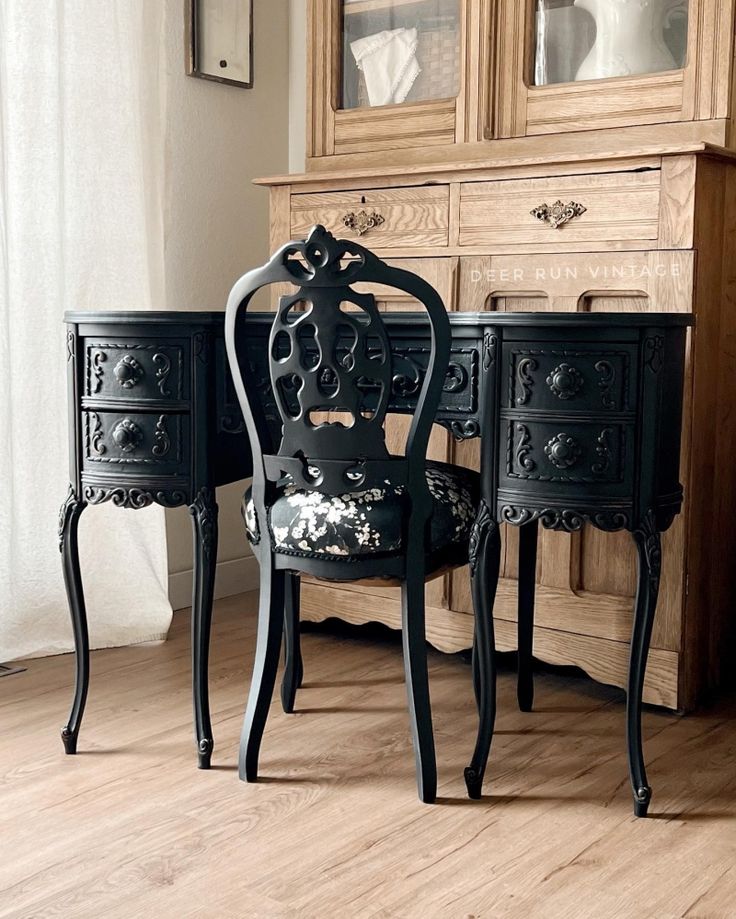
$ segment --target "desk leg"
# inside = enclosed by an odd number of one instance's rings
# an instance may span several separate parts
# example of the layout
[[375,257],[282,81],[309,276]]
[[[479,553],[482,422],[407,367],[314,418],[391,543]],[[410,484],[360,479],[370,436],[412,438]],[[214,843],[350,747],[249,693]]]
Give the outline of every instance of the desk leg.
[[62,558],[64,578],[69,608],[72,621],[75,649],[76,675],[73,703],[67,724],[61,731],[61,737],[67,754],[75,754],[77,750],[77,740],[85,707],[89,682],[89,643],[85,602],[79,562],[78,543],[78,525],[81,514],[86,506],[85,502],[78,499],[72,486],[60,512],[59,527],[59,542]]
[[661,569],[661,539],[654,513],[650,511],[640,526],[633,534],[638,554],[638,583],[631,645],[627,700],[627,734],[630,776],[634,800],[634,812],[637,817],[646,817],[652,793],[648,784],[643,754],[641,722],[643,686],[657,601]]
[[465,770],[464,776],[469,797],[475,799],[481,798],[483,780],[492,741],[496,714],[496,700],[495,645],[493,611],[500,570],[500,530],[487,505],[482,502],[471,536],[470,558],[471,584],[475,621],[474,648],[474,681],[479,712],[479,726],[476,744],[471,763]]
[[533,707],[534,693],[533,662],[533,647],[536,569],[538,538],[538,522],[534,521],[521,527],[519,534],[518,608],[518,667],[517,698],[520,711],[531,712]]
[[209,769],[214,744],[210,717],[208,687],[208,668],[210,637],[218,538],[218,510],[213,489],[201,488],[190,509],[193,521],[194,559],[192,612],[192,668],[194,713],[199,769]]

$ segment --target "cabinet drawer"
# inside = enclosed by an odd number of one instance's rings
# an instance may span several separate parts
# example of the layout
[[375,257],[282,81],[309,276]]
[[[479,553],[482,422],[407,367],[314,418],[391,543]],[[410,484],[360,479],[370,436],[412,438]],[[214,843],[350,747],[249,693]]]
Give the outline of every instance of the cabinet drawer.
[[312,225],[322,224],[338,237],[358,240],[370,248],[430,247],[447,246],[449,239],[449,185],[388,189],[298,194],[291,196],[291,236],[296,239],[306,237]]
[[605,247],[635,242],[648,243],[658,239],[661,179],[659,169],[635,173],[618,173],[473,183],[464,183],[461,188],[460,219],[460,246],[488,245],[498,250],[506,246],[580,244],[600,244]]
[[631,411],[635,408],[637,387],[636,382],[637,353],[635,348],[626,345],[558,347],[549,344],[537,346],[526,343],[521,347],[510,345],[504,346],[504,376],[506,388],[504,404],[509,409],[551,412],[604,414]]
[[158,400],[180,401],[189,399],[189,387],[187,365],[189,343],[185,340],[165,342],[157,341],[149,344],[139,339],[132,341],[113,339],[86,339],[84,346],[85,373],[84,380],[84,396],[104,400]]
[[634,444],[634,426],[617,423],[580,422],[569,419],[557,419],[544,422],[511,416],[503,419],[502,426],[506,449],[500,452],[499,489],[523,489],[533,494],[537,490],[549,496],[551,487],[572,498],[576,486],[590,499],[593,485],[598,497],[625,497],[631,494]]
[[83,412],[83,437],[84,441],[83,464],[85,469],[110,472],[118,470],[127,474],[133,472],[153,474],[189,474],[189,444],[190,418],[188,414],[136,413],[87,410]]

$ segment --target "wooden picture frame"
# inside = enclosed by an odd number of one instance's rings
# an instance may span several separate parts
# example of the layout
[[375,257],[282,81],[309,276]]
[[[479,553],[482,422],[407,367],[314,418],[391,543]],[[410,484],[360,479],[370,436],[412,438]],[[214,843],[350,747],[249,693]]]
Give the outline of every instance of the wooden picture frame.
[[253,88],[253,0],[186,0],[186,26],[187,72],[191,76],[244,88]]

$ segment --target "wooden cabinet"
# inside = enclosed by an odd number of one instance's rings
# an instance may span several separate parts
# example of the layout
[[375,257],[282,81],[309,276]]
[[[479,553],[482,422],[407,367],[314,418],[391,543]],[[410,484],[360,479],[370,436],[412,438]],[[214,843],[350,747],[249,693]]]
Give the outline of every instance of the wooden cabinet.
[[[601,62],[599,78],[595,78],[588,68],[581,74],[589,44],[606,41],[604,8],[612,5],[609,0],[575,4],[576,19],[569,17],[559,27],[559,43],[569,41],[568,56],[574,62],[566,83],[562,76],[547,83],[539,65],[542,38],[532,26],[535,7],[550,7],[553,14],[566,6],[565,0],[545,3],[534,0],[501,0],[496,43],[498,51],[492,110],[489,114],[495,138],[682,122],[726,120],[732,111],[731,84],[733,44],[733,3],[728,0],[694,0],[680,3],[632,4],[619,14],[622,20],[630,19],[631,32],[637,28],[636,15],[643,16],[639,27],[649,30],[644,39],[653,46],[657,27],[661,37],[669,16],[680,11],[679,22],[668,29],[676,34],[663,44],[662,72],[635,72],[648,64],[646,52],[634,60],[622,58],[631,47],[631,34],[622,36],[622,47],[617,49],[609,34],[609,53],[621,55]],[[575,35],[597,25],[599,36]],[[656,50],[649,58],[656,69]],[[592,11],[601,10],[595,19]]]
[[[736,496],[736,274],[736,155],[728,151],[734,107],[733,79],[734,3],[730,0],[672,0],[667,6],[677,18],[679,45],[671,35],[665,52],[683,64],[673,70],[576,80],[591,52],[583,28],[570,61],[562,60],[554,43],[569,34],[549,28],[580,21],[578,7],[594,5],[592,0],[451,0],[352,0],[348,3],[310,0],[309,156],[306,174],[262,180],[271,190],[272,248],[320,223],[343,236],[358,239],[386,259],[420,273],[439,290],[450,310],[694,312],[697,326],[689,336],[681,471],[686,507],[664,539],[664,572],[644,698],[672,708],[689,708],[720,679],[736,644],[731,609],[736,589],[736,569],[713,560],[732,557],[736,544],[729,518]],[[597,680],[624,686],[636,563],[627,536],[587,530],[574,535],[546,532],[540,537],[535,655],[552,663],[578,666]],[[423,97],[389,105],[369,106],[359,72],[344,73],[351,43],[375,27],[401,34],[413,24],[457,30],[457,94],[435,98],[449,76],[422,85]],[[303,591],[303,615],[311,620],[337,616],[352,622],[377,621],[399,627],[399,600],[391,589],[313,584]],[[427,639],[446,652],[469,648],[473,640],[468,572],[460,571],[429,586]],[[503,574],[495,611],[499,647],[515,648],[517,533],[510,528],[504,539]],[[478,467],[478,441],[453,442],[440,430],[433,439],[433,456]],[[621,356],[609,396],[624,399],[632,384]],[[428,54],[442,45],[448,58],[451,40],[423,37]],[[384,309],[408,309],[410,305],[377,292]],[[400,438],[406,420],[391,422],[390,437]],[[353,17],[349,42],[342,32],[346,18]],[[618,448],[629,449],[624,431]],[[547,59],[537,59],[541,41]]]
[[[723,145],[733,141],[734,97],[734,0],[665,0],[656,4],[636,4],[617,14],[614,0],[309,0],[309,86],[308,157],[320,169],[329,157],[340,158],[341,166],[381,160],[371,155],[394,151],[403,163],[460,161],[488,154],[485,141],[598,131],[619,132],[613,145],[636,150],[651,133],[630,130],[641,126],[668,125],[664,136],[676,140],[699,138]],[[366,90],[374,79],[374,93]]]

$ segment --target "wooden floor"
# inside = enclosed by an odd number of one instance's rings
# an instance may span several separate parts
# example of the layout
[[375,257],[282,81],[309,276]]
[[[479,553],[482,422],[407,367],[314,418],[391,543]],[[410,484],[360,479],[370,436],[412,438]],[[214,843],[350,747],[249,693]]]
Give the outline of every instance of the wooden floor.
[[460,658],[431,653],[431,675],[440,775],[440,804],[424,806],[416,798],[399,645],[314,632],[304,635],[305,686],[297,698],[298,713],[287,717],[274,702],[262,750],[262,783],[249,786],[237,781],[235,758],[254,641],[254,596],[221,600],[216,611],[211,677],[216,769],[197,772],[190,723],[187,618],[179,614],[168,643],[94,653],[91,694],[77,757],[64,757],[58,735],[70,696],[73,663],[69,656],[30,662],[27,673],[0,679],[0,917],[120,917],[302,917],[352,919],[359,917],[606,919],[736,916],[736,703],[727,700],[687,720],[653,710],[646,715],[647,757],[655,793],[652,819],[632,818],[623,742],[622,694],[581,679],[543,673],[537,681],[538,711],[526,716],[515,711],[513,675],[502,673],[498,727],[484,801],[468,802],[461,775],[471,750],[476,721],[468,667]]

